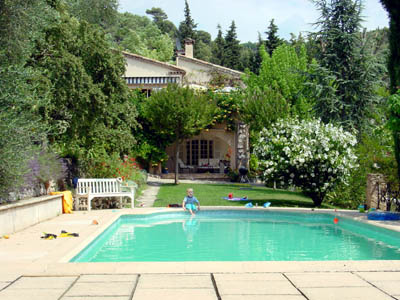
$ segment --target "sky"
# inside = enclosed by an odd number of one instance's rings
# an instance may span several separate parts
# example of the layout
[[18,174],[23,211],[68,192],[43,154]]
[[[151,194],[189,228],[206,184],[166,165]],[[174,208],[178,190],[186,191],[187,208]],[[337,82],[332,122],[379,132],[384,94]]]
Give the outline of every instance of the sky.
[[[220,23],[224,36],[234,19],[238,38],[241,42],[257,42],[259,32],[264,40],[266,38],[265,31],[267,31],[271,19],[274,19],[274,23],[279,27],[278,34],[281,38],[290,39],[290,33],[294,33],[296,36],[301,32],[317,31],[313,24],[318,20],[319,14],[314,5],[310,0],[188,0],[191,15],[197,25],[197,30],[203,30],[209,32],[214,40],[217,34],[217,25]],[[128,12],[139,15],[147,16],[145,10],[154,7],[158,7],[162,8],[170,20],[178,27],[180,22],[184,20],[184,6],[185,0],[119,0],[119,12]],[[364,5],[364,9],[362,13],[364,21],[361,25],[369,30],[379,28],[388,27],[388,19],[387,14],[378,0],[363,0]]]

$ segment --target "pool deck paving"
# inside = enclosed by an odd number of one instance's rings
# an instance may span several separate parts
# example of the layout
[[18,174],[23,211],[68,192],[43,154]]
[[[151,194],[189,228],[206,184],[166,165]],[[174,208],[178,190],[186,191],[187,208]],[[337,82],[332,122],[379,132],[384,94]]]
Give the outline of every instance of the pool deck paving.
[[[133,209],[78,211],[71,214],[64,214],[10,235],[9,239],[0,238],[0,300],[17,299],[42,300],[84,300],[132,299],[137,300],[178,299],[203,300],[213,299],[234,300],[256,300],[260,299],[295,300],[307,299],[311,300],[384,299],[400,299],[400,261],[259,261],[237,262],[130,262],[108,263],[70,263],[69,260],[73,257],[122,214],[144,214],[163,211],[173,211],[178,210],[173,208],[152,208],[144,207]],[[60,235],[61,230],[79,233],[79,237],[61,237],[51,240],[40,239],[44,232]],[[400,222],[389,222],[387,227],[400,231]],[[359,213],[351,212],[342,213],[361,217]]]

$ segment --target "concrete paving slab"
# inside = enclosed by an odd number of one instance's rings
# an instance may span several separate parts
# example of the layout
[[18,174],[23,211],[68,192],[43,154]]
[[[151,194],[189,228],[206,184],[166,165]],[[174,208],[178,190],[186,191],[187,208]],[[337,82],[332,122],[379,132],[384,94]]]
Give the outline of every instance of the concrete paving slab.
[[356,272],[356,274],[368,281],[394,281],[392,280],[400,281],[400,272]]
[[72,296],[74,297],[64,297],[60,299],[63,300],[130,300],[130,296],[111,296],[113,297],[105,296],[103,297],[99,296],[89,297],[85,296],[81,297],[77,296],[79,297]]
[[287,279],[280,273],[241,273],[239,274],[214,274],[214,276],[216,280],[225,281],[276,281],[287,281]]
[[97,274],[95,275],[81,275],[79,279],[78,280],[79,283],[86,282],[136,282],[138,275],[117,275],[119,274],[113,275]]
[[75,281],[77,277],[22,277],[16,281],[6,289],[66,289],[71,286],[71,284]]
[[4,274],[0,273],[0,282],[11,282],[16,280],[17,278],[18,280],[18,275],[12,274]]
[[132,300],[153,300],[157,299],[170,300],[217,300],[217,297],[213,289],[184,289],[178,288],[180,289],[140,289],[136,290]]
[[314,273],[286,273],[286,275],[292,282],[296,286],[300,288],[303,287],[361,287],[370,286],[367,282],[356,275],[350,273],[340,272],[326,273],[328,272],[316,272]]
[[393,300],[393,298],[375,288],[371,287],[347,287],[325,288],[301,288],[301,290],[306,296],[310,300],[367,300]]
[[216,280],[218,290],[221,295],[293,295],[300,294],[298,290],[288,281],[270,281],[272,282],[264,281],[228,281]]
[[157,275],[145,274],[140,277],[137,287],[137,289],[146,289],[150,288],[154,289],[158,288],[160,289],[164,288],[168,289],[172,288],[207,288],[212,289],[213,285],[210,274],[204,275],[197,275],[187,274],[183,275],[175,274],[163,274]]
[[85,282],[81,283],[77,282],[73,286],[65,295],[66,297],[79,296],[128,296],[132,293],[134,286],[134,282],[120,282],[116,285],[115,282],[103,282],[99,284],[94,284],[89,282]]
[[400,297],[400,282],[398,281],[373,281],[371,283],[380,289],[389,294],[398,297]]
[[77,275],[90,273],[91,274],[102,274],[109,273],[113,274],[118,272],[115,271],[117,265],[112,263],[52,263],[47,265],[43,272],[48,274],[55,275]]
[[65,290],[63,289],[8,289],[8,288],[0,292],[0,300],[23,300],[27,299],[32,300],[52,300],[59,299]]
[[306,300],[305,296],[299,295],[226,295],[221,297],[222,300]]

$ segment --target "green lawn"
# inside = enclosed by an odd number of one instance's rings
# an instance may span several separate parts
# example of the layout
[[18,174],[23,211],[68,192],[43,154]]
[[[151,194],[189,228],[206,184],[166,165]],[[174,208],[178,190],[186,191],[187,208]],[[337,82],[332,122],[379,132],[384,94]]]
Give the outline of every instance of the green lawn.
[[[193,188],[194,194],[199,201],[201,206],[244,206],[248,201],[235,202],[222,199],[222,197],[227,197],[229,193],[233,193],[233,197],[246,197],[255,205],[257,202],[260,207],[266,202],[271,202],[271,207],[303,207],[310,208],[314,207],[312,200],[301,193],[262,187],[252,187],[246,184],[182,184],[177,185],[171,184],[163,184],[160,188],[157,198],[154,204],[155,207],[165,207],[169,204],[182,204],[182,200],[186,195],[186,190],[189,188]],[[322,204],[321,208],[334,208],[331,206]]]

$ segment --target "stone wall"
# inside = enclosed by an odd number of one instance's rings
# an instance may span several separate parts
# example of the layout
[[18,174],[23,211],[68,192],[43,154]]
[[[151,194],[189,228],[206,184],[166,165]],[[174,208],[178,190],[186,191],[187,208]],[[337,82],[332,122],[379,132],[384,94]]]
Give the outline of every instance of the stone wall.
[[13,233],[29,227],[33,225],[56,216],[62,214],[62,195],[54,195],[50,196],[45,196],[23,200],[10,204],[0,206],[0,236]]
[[[380,174],[368,174],[367,177],[367,182],[366,199],[367,199],[366,203],[368,208],[377,208],[378,206],[378,190],[377,186],[378,182],[382,186],[382,188],[386,187],[386,183],[384,175]],[[386,208],[381,206],[383,205],[381,202],[380,209],[384,209]]]
[[236,153],[237,163],[236,165],[238,169],[241,167],[249,168],[249,160],[250,156],[249,149],[249,130],[248,126],[244,123],[242,122],[238,122],[237,125],[237,144]]

